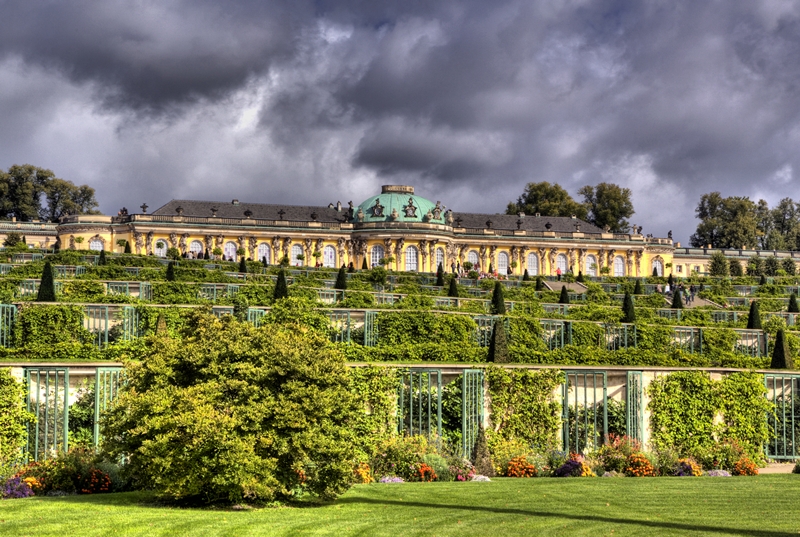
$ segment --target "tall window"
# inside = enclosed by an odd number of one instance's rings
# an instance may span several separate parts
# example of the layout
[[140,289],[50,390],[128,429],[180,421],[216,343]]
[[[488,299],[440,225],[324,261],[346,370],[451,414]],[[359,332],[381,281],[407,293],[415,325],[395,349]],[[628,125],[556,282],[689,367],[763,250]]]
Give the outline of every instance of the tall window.
[[267,263],[270,263],[272,261],[271,256],[271,249],[268,243],[260,243],[257,249],[257,254],[258,258],[257,260],[262,262],[266,258]]
[[155,241],[154,254],[159,257],[165,257],[167,249],[167,244],[166,240],[159,239]]
[[417,248],[413,246],[409,246],[406,250],[405,255],[405,271],[418,271],[418,252]]
[[437,248],[435,252],[436,258],[436,269],[437,271],[440,264],[442,266],[443,270],[446,270],[446,267],[444,267],[444,260],[445,256],[443,248]]
[[529,253],[527,259],[527,269],[530,276],[538,275],[539,271],[539,261],[537,253]]
[[294,266],[301,266],[305,265],[304,260],[298,259],[298,255],[304,255],[302,245],[294,244],[291,249],[291,253],[290,264]]
[[384,247],[380,245],[374,245],[371,250],[371,255],[370,259],[371,263],[371,267],[376,267],[380,265],[380,260],[385,257],[384,252]]
[[103,241],[102,241],[98,239],[93,239],[89,241],[89,250],[98,251],[102,251],[104,248]]
[[613,266],[614,276],[625,276],[625,262],[622,256],[616,256],[613,262]]
[[663,269],[664,271],[663,262],[659,259],[654,259],[652,263],[652,269],[656,269],[655,270],[658,276],[663,276]]
[[237,261],[237,245],[234,241],[229,241],[225,243],[223,250],[223,254],[226,260],[232,260]]
[[567,258],[565,254],[558,254],[558,255],[556,259],[556,263],[558,268],[561,269],[561,273],[564,274],[567,272],[567,262],[568,264]]
[[190,244],[189,251],[194,254],[194,257],[197,258],[203,253],[203,243],[198,240],[193,240]]
[[468,262],[472,263],[473,267],[477,268],[477,267],[479,263],[479,258],[478,254],[479,253],[474,250],[472,250],[468,252],[467,259]]
[[330,268],[336,267],[336,249],[332,246],[329,245],[324,247],[323,252],[323,266],[328,267],[332,267]]
[[588,276],[596,277],[598,268],[597,259],[594,255],[587,255],[585,263],[585,271]]
[[497,259],[498,261],[498,265],[497,269],[499,274],[507,274],[509,263],[509,258],[507,252],[500,252]]

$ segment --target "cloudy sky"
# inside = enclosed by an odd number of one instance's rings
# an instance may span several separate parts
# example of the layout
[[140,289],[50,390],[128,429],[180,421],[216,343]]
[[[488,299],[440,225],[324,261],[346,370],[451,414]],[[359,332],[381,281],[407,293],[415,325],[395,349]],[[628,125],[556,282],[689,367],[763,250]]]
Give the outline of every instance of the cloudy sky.
[[418,193],[461,211],[502,212],[530,181],[558,182],[574,195],[582,185],[610,181],[632,189],[636,213],[631,220],[659,237],[674,229],[675,239],[686,243],[697,224],[693,213],[701,194],[715,190],[775,202],[785,196],[800,200],[796,174],[800,167],[800,2],[780,0],[657,1],[525,0],[315,0],[88,1],[0,0],[0,167],[29,163],[52,169],[60,177],[95,187],[102,211],[115,214],[120,207],[159,206],[174,197],[281,203],[361,202],[384,183],[415,184]]

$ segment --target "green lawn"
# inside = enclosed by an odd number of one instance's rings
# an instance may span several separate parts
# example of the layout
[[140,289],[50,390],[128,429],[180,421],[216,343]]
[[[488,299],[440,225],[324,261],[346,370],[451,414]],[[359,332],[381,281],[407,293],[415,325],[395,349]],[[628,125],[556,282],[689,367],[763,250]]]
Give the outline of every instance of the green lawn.
[[170,508],[154,505],[152,497],[141,493],[0,501],[0,535],[29,536],[86,536],[125,535],[160,536],[327,535],[400,536],[413,535],[488,535],[494,537],[509,535],[739,535],[771,537],[800,534],[800,475],[769,475],[745,478],[499,479],[489,483],[430,483],[356,486],[333,504],[322,506],[262,509],[244,511]]

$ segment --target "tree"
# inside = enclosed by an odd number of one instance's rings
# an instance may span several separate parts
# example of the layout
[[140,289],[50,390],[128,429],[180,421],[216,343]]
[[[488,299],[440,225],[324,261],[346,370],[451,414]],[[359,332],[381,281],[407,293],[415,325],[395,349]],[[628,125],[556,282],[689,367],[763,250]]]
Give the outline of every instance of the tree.
[[12,376],[10,367],[0,368],[0,430],[2,434],[0,441],[0,476],[6,477],[14,473],[18,465],[23,462],[23,450],[27,441],[27,434],[26,425],[33,422],[35,418],[34,414],[26,410],[26,392],[24,384]]
[[743,276],[743,269],[741,263],[736,259],[729,259],[729,270],[730,276],[735,277],[739,277]]
[[364,270],[368,270],[367,262],[365,256],[362,260],[362,264],[361,269]]
[[784,258],[781,263],[781,268],[787,273],[785,274],[792,276],[797,274],[797,268],[795,262],[790,258]]
[[452,297],[457,298],[459,294],[457,282],[457,279],[454,274],[450,279],[448,293],[448,297]]
[[610,231],[617,233],[624,233],[631,227],[627,219],[635,213],[631,199],[631,191],[627,188],[622,188],[615,184],[602,182],[594,186],[586,185],[577,192],[584,197],[584,203],[589,209],[588,221],[601,228],[609,227]]
[[729,276],[729,268],[730,266],[728,261],[724,254],[720,251],[716,251],[710,256],[709,269],[710,276],[725,277]]
[[758,217],[755,203],[746,197],[733,197],[723,198],[718,191],[703,195],[696,209],[696,216],[701,221],[694,234],[690,237],[690,242],[693,247],[705,247],[709,245],[714,248],[756,248]]
[[168,264],[166,271],[166,280],[169,281],[175,281],[176,277],[175,270],[175,262],[171,260]]
[[506,333],[503,317],[496,319],[493,325],[488,352],[488,362],[497,363],[509,363],[509,357]]
[[276,283],[273,294],[273,300],[277,301],[288,297],[288,289],[286,280],[284,270],[279,270]]
[[779,329],[776,335],[776,339],[770,367],[772,369],[794,369],[793,359],[790,353],[790,349],[787,343],[784,329]]
[[672,273],[670,273],[667,282],[670,286],[671,287],[673,287],[675,284],[674,278]]
[[542,278],[543,277],[537,277],[536,282],[535,290],[538,291],[543,291],[545,288],[544,282]]
[[525,269],[523,275],[522,281],[530,281],[530,277],[529,273],[527,269]]
[[559,298],[559,304],[569,304],[570,302],[569,294],[565,285],[562,285],[562,287]]
[[634,295],[639,295],[643,294],[643,290],[642,288],[641,281],[637,278],[635,282],[635,284],[633,292]]
[[97,264],[99,265],[97,266],[103,266],[107,264],[106,254],[104,249],[100,251],[100,252]]
[[765,285],[768,283],[764,274],[761,274],[759,281],[759,284],[760,286]]
[[245,257],[241,255],[239,259],[239,263],[238,272],[241,274],[246,274],[248,271]]
[[12,248],[22,244],[24,244],[23,237],[20,233],[16,232],[9,232],[3,242],[3,246],[7,248]]
[[800,313],[800,307],[798,307],[797,296],[794,292],[790,296],[788,305],[787,312],[792,313]]
[[125,240],[124,249],[124,254],[131,254],[132,252],[131,245],[129,241]]
[[636,317],[633,298],[630,293],[626,292],[624,298],[622,309],[623,314],[622,323],[635,323]]
[[674,290],[673,295],[672,302],[670,307],[674,309],[683,309],[684,305],[683,306],[682,293],[678,290]]
[[54,278],[52,267],[49,260],[45,262],[36,301],[39,302],[56,302],[56,296]]
[[778,271],[780,268],[780,263],[777,257],[773,256],[767,257],[764,261],[764,275],[773,277],[778,275]]
[[222,248],[218,247],[216,247],[212,250],[212,254],[216,257],[214,258],[219,259],[220,256],[222,256],[223,252]]
[[656,267],[653,267],[652,273],[652,277],[659,277],[658,270]]
[[177,261],[181,258],[181,254],[180,250],[176,247],[171,247],[167,249],[166,253],[166,257],[175,261]]
[[[77,186],[71,182],[57,178],[52,171],[27,164],[13,166],[6,172],[0,171],[0,218],[9,218],[14,217],[21,221],[29,221],[35,219],[54,221],[67,214],[95,214],[97,205],[94,189],[85,185]],[[45,206],[41,205],[43,199],[47,202]]]
[[498,281],[496,281],[493,291],[491,305],[491,312],[496,315],[504,315],[506,311],[504,296],[504,288],[502,284]]
[[747,329],[762,329],[761,319],[759,310],[759,306],[757,301],[753,300],[750,305],[747,324]]
[[522,195],[518,198],[516,203],[510,202],[505,213],[515,215],[521,212],[531,215],[538,213],[544,216],[559,216],[568,217],[575,215],[584,221],[587,216],[587,207],[575,201],[560,185],[547,182],[527,183]]
[[575,281],[579,283],[584,283],[585,281],[585,279],[582,273],[582,271],[579,271],[578,276],[577,276]]
[[756,255],[752,255],[748,260],[747,265],[747,276],[762,276],[764,268],[764,263],[763,259]]
[[476,474],[491,477],[495,476],[495,472],[487,442],[483,424],[479,424],[478,434],[475,443],[471,452],[471,458]]
[[436,284],[434,284],[438,287],[442,287],[445,285],[444,282],[444,272],[443,267],[441,263],[439,263],[437,268],[436,277]]
[[69,181],[53,178],[44,185],[43,189],[47,205],[40,213],[40,219],[55,222],[64,215],[99,214],[96,208],[98,204],[95,198],[95,190],[87,185],[78,186]]
[[198,312],[189,319],[180,339],[156,338],[151,341],[142,362],[126,369],[126,385],[103,424],[104,451],[111,461],[126,458],[125,473],[165,498],[202,503],[238,503],[247,500],[260,503],[293,498],[295,491],[306,491],[329,501],[347,490],[352,479],[352,459],[355,454],[349,427],[354,417],[354,401],[349,389],[350,379],[343,355],[329,343],[325,332],[298,322],[300,318],[315,314],[311,305],[292,323],[269,322],[258,328],[225,315],[222,319]]
[[344,266],[338,270],[336,281],[335,280],[334,289],[341,290],[343,291],[347,289],[347,279],[346,270]]

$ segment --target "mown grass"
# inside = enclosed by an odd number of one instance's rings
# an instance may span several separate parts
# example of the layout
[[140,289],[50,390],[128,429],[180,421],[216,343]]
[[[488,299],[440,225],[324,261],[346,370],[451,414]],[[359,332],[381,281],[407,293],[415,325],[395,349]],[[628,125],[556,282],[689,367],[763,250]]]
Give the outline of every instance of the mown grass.
[[0,534],[20,536],[56,536],[133,535],[150,536],[347,535],[381,536],[512,535],[636,535],[740,535],[770,537],[800,534],[800,475],[767,475],[745,478],[499,479],[489,483],[429,483],[357,486],[332,504],[243,510],[173,508],[159,505],[148,493],[134,493],[0,501]]

